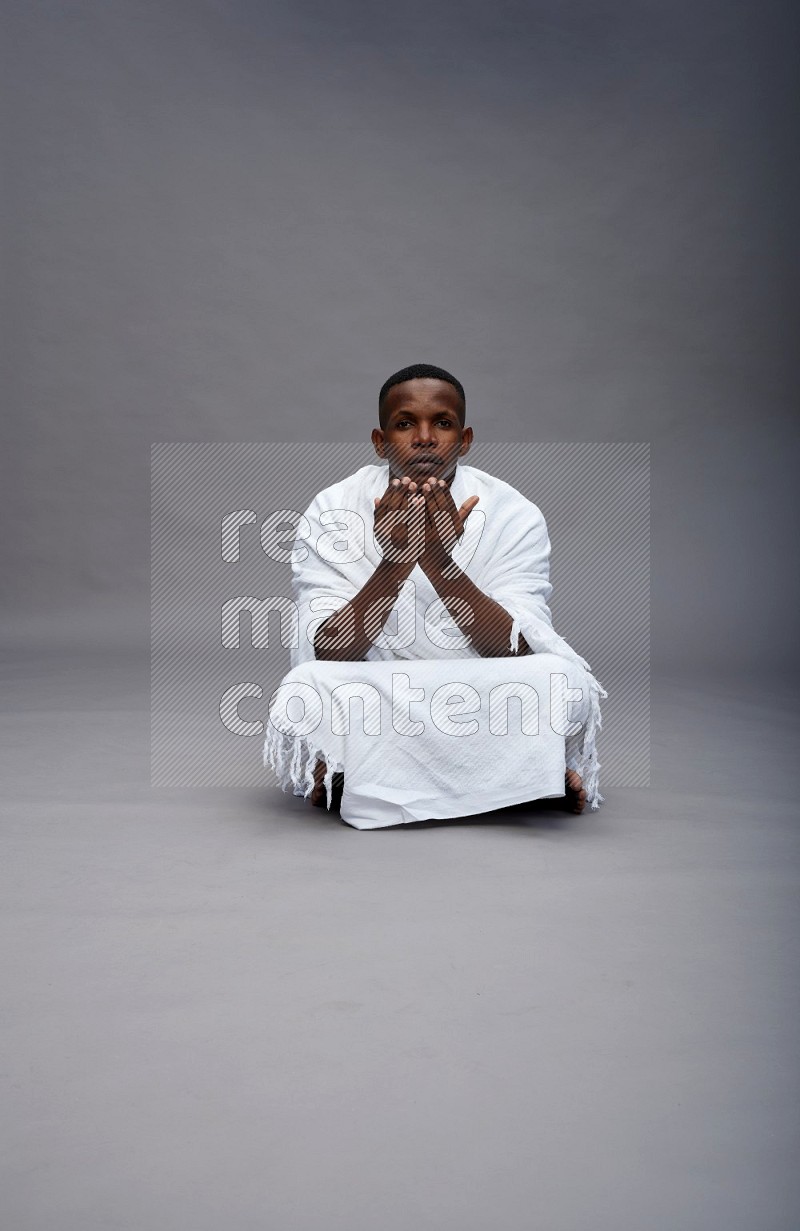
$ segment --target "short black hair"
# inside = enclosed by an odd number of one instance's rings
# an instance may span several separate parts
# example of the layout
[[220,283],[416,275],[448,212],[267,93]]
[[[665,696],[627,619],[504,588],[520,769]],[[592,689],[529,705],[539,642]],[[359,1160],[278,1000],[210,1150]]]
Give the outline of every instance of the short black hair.
[[388,378],[381,388],[379,395],[379,421],[382,429],[385,425],[385,401],[388,391],[394,386],[409,380],[423,378],[445,381],[455,387],[461,398],[461,422],[464,426],[466,411],[466,401],[463,385],[452,374],[437,366],[428,364],[414,364],[401,369]]

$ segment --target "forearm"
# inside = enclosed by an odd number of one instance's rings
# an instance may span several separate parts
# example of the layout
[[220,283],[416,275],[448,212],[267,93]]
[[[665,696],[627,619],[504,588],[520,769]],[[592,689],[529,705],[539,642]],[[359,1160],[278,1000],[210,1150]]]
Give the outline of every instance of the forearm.
[[337,661],[362,661],[391,613],[401,588],[413,569],[414,562],[409,564],[395,563],[382,559],[371,576],[359,592],[347,603],[322,623],[314,636],[315,657],[320,660]]
[[521,633],[516,654],[510,647],[510,638],[513,621],[511,615],[498,603],[482,592],[467,575],[449,558],[427,560],[421,558],[420,565],[459,628],[470,640],[472,645],[482,657],[510,657],[531,654],[531,650]]

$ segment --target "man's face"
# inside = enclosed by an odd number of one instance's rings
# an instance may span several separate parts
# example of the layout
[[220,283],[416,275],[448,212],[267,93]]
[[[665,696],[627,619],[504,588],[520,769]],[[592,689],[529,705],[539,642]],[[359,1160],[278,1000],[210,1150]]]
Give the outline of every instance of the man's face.
[[407,475],[419,485],[429,477],[443,478],[449,485],[455,473],[458,457],[468,452],[473,436],[471,427],[462,428],[459,414],[461,402],[457,389],[448,382],[430,378],[418,378],[393,386],[385,398],[386,425],[384,429],[373,429],[372,440],[378,454],[388,460],[391,477],[401,478]]

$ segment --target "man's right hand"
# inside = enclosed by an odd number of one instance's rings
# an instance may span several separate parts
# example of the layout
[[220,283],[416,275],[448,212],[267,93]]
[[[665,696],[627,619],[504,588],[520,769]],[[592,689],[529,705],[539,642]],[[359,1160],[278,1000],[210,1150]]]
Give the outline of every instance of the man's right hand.
[[374,534],[384,559],[392,563],[401,563],[413,566],[425,551],[425,525],[426,511],[425,498],[418,490],[415,482],[406,476],[401,479],[395,478],[391,480],[383,496],[374,498]]
[[383,555],[373,573],[355,596],[317,628],[314,640],[315,655],[318,660],[363,661],[377,639],[397,600],[399,592],[425,549],[425,499],[414,482],[405,477],[391,481],[383,497],[374,499],[374,528],[375,538]]

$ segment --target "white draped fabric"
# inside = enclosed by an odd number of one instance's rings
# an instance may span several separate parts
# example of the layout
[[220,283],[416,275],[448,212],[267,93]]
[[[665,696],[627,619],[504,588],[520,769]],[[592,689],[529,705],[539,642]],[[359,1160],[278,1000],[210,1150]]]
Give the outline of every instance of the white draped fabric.
[[459,463],[450,490],[457,508],[472,494],[480,498],[451,557],[476,585],[512,615],[510,650],[517,650],[520,632],[534,653],[520,657],[482,658],[462,633],[419,565],[407,577],[390,616],[362,662],[317,661],[312,640],[319,625],[358,593],[377,567],[382,554],[373,536],[374,498],[384,494],[390,476],[386,465],[368,465],[316,495],[299,524],[292,562],[296,623],[290,670],[272,697],[263,755],[284,789],[308,796],[317,759],[325,763],[329,807],[333,773],[345,771],[341,818],[357,828],[374,828],[416,820],[459,817],[538,798],[563,796],[565,767],[579,771],[592,809],[601,802],[596,747],[601,698],[607,695],[585,662],[553,629],[549,608],[549,539],[543,513],[515,488],[480,469]]

